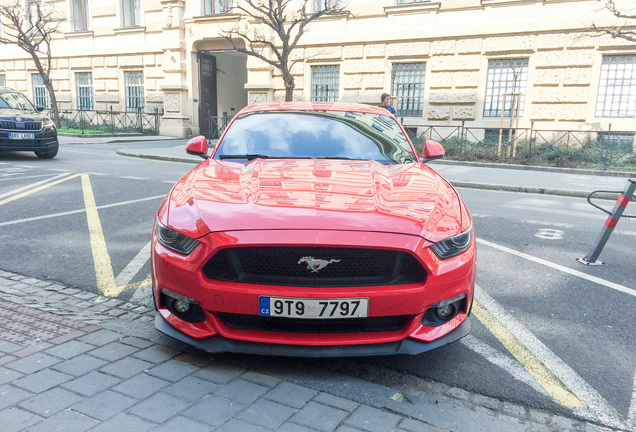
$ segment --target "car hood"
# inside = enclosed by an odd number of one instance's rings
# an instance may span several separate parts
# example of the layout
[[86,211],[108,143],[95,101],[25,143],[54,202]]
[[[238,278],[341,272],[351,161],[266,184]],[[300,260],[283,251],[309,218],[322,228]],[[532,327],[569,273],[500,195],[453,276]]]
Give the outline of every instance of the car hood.
[[256,159],[248,163],[241,163],[208,159],[183,177],[174,187],[170,195],[167,225],[195,239],[211,232],[243,230],[264,230],[277,229],[372,231],[417,235],[431,241],[438,241],[461,231],[461,209],[458,195],[448,183],[430,168],[421,163],[394,165],[385,165],[372,161],[357,161],[306,159]]
[[47,117],[43,114],[32,111],[28,111],[12,109],[5,108],[0,110],[0,118],[5,119],[9,119],[13,120],[17,117],[22,118],[26,120],[41,121]]

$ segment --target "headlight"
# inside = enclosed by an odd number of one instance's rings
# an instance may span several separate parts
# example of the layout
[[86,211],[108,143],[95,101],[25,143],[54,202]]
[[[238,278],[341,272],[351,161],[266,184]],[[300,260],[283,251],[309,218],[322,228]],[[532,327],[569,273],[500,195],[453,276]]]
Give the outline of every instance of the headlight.
[[164,246],[176,252],[186,255],[188,255],[200,244],[197,240],[169,228],[165,226],[156,219],[156,229],[159,242]]
[[51,127],[55,126],[54,121],[50,119],[46,119],[43,123],[43,127]]
[[449,238],[436,243],[431,246],[431,248],[436,255],[441,259],[447,259],[465,252],[470,246],[472,238],[472,224],[466,231]]

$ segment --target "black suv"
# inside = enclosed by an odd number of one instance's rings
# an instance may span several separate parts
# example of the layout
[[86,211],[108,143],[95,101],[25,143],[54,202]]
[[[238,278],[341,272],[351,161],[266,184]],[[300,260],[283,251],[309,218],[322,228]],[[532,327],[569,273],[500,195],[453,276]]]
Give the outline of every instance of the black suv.
[[59,146],[56,127],[51,119],[41,113],[45,109],[40,106],[34,106],[21,92],[5,87],[0,87],[0,151],[34,151],[39,158],[50,159],[56,156]]

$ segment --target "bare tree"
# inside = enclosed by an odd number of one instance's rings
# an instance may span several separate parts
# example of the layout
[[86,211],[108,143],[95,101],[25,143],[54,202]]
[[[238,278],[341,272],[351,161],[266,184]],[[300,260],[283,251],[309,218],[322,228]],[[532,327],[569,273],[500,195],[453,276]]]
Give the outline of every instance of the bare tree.
[[[285,87],[285,100],[291,102],[295,85],[291,69],[298,60],[291,61],[291,53],[297,46],[309,23],[323,16],[341,14],[345,11],[338,1],[330,0],[302,0],[299,4],[298,0],[243,0],[240,5],[233,8],[246,14],[249,21],[255,21],[256,25],[246,24],[242,26],[238,23],[231,31],[224,33],[223,37],[230,41],[235,50],[260,59],[281,71]],[[237,39],[244,39],[246,47],[237,46]],[[271,50],[272,58],[265,54],[265,49]],[[317,6],[313,12],[309,12],[312,3]],[[263,30],[267,32],[274,37],[270,37]]]
[[16,45],[31,56],[46,88],[49,96],[53,113],[53,120],[58,127],[60,123],[59,113],[55,94],[50,76],[52,63],[51,44],[52,35],[59,32],[59,28],[63,20],[52,8],[46,8],[42,6],[40,1],[29,2],[25,3],[19,0],[15,0],[13,3],[0,5],[0,16],[3,26],[3,32],[0,36],[0,43]]
[[608,34],[613,38],[619,38],[634,42],[636,42],[636,7],[630,10],[625,7],[620,7],[616,5],[615,0],[606,0],[604,8],[617,18],[617,22],[611,25],[605,26],[601,26],[594,24],[590,25],[592,29],[600,33]]

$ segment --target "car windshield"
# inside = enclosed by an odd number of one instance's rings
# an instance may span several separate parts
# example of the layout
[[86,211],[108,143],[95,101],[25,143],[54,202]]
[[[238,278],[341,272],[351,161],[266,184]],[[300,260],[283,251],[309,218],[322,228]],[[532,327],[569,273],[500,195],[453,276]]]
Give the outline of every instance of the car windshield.
[[265,112],[246,114],[235,120],[220,144],[215,154],[215,159],[250,160],[256,158],[302,158],[372,160],[385,164],[413,163],[417,159],[402,130],[392,117],[377,114],[337,111],[316,112],[300,111],[289,112]]
[[27,111],[35,111],[34,107],[24,95],[19,93],[5,93],[0,95],[0,109],[5,108]]

